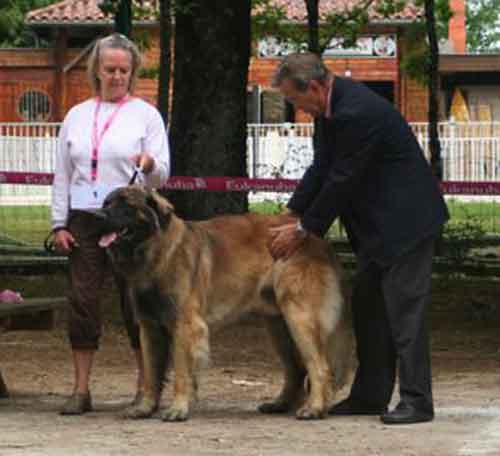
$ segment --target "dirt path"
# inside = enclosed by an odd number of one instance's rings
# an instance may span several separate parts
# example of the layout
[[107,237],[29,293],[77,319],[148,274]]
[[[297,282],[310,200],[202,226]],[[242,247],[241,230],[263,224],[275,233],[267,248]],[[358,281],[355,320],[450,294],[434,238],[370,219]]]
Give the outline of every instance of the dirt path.
[[[382,425],[377,417],[333,418],[315,422],[296,421],[292,416],[270,417],[256,413],[256,407],[261,401],[272,398],[280,387],[280,369],[261,326],[241,324],[214,337],[212,348],[214,364],[201,376],[200,399],[194,408],[191,419],[185,423],[163,423],[157,418],[140,421],[131,421],[120,418],[120,412],[133,395],[134,369],[128,344],[121,332],[111,327],[107,329],[94,371],[92,390],[96,411],[81,417],[60,417],[57,412],[71,386],[72,376],[70,357],[62,328],[49,332],[17,332],[0,335],[0,366],[12,393],[12,398],[0,400],[0,456],[119,455],[216,455],[251,456],[256,455],[443,456],[500,455],[500,334],[490,330],[463,333],[454,329],[433,334],[434,389],[437,416],[434,422],[410,426],[392,427]],[[168,403],[170,392],[168,387],[163,402]]]

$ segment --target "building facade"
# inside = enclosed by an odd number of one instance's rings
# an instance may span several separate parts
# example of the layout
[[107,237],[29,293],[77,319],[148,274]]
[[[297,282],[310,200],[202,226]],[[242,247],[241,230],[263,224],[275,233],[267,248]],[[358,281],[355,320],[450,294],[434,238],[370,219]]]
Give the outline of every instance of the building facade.
[[[29,13],[26,21],[39,35],[50,39],[52,46],[47,49],[0,49],[0,122],[44,121],[59,122],[71,107],[90,96],[90,88],[87,83],[85,71],[86,60],[94,38],[112,32],[112,20],[104,15],[97,5],[99,0],[66,0]],[[408,25],[421,19],[422,12],[414,7],[407,7],[404,11],[389,19],[382,18],[373,13],[368,27],[363,32],[354,48],[344,49],[332,42],[324,55],[325,62],[334,73],[362,81],[395,104],[410,122],[427,121],[427,91],[422,85],[404,75],[399,66],[409,44]],[[290,49],[274,37],[268,37],[253,45],[248,77],[248,104],[249,122],[259,122],[310,121],[305,114],[292,112],[276,92],[270,89],[271,77],[282,56]],[[134,38],[147,44],[144,51],[146,70],[139,80],[136,95],[156,104],[157,82],[152,75],[159,62],[159,29],[155,16],[150,16],[134,23]],[[457,12],[450,24],[450,49],[452,54],[463,54],[465,50],[465,14],[462,0],[454,0]],[[307,21],[304,0],[274,0],[275,4],[285,8],[288,20],[303,28]],[[340,0],[323,0],[320,4],[320,17],[345,4]]]

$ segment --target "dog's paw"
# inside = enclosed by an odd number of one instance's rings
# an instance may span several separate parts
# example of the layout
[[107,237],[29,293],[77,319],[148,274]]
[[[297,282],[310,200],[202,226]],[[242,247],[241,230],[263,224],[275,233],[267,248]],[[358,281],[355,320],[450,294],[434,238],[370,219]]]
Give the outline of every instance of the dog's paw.
[[147,418],[151,417],[157,408],[155,404],[148,404],[143,402],[137,405],[132,405],[126,408],[123,414],[124,417],[130,419],[140,419]]
[[320,408],[316,408],[305,405],[298,409],[296,413],[296,418],[302,420],[311,420],[322,419],[327,416],[327,410]]
[[161,416],[163,421],[172,422],[176,422],[187,421],[189,414],[189,407],[185,406],[180,406],[172,405],[163,412]]
[[283,401],[279,401],[269,402],[263,403],[258,406],[258,412],[266,414],[282,414],[286,413],[290,411],[291,407],[290,403]]

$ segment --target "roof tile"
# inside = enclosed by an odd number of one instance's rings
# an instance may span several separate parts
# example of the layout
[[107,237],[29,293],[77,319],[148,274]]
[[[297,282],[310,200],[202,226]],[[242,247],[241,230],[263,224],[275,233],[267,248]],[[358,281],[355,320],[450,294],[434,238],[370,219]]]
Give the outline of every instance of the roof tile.
[[[288,19],[294,21],[307,21],[307,12],[304,0],[273,0],[273,3],[277,6],[282,6],[287,12]],[[320,0],[318,5],[320,18],[324,18],[330,12],[349,10],[361,2],[358,0]],[[391,17],[392,20],[414,20],[422,17],[422,11],[413,5],[407,5],[404,10]],[[384,18],[373,11],[373,8],[370,8],[371,12],[370,17],[375,20],[379,19],[379,20]]]
[[[26,16],[26,21],[31,24],[54,23],[93,23],[98,22],[107,23],[113,20],[101,11],[98,6],[101,0],[64,0],[42,8],[30,11]],[[307,16],[304,0],[273,0],[273,3],[284,8],[290,21],[304,22]],[[350,8],[359,2],[355,0],[321,0],[319,3],[319,9],[320,17],[325,17],[329,12],[338,11]],[[408,5],[402,12],[391,17],[392,20],[415,20],[423,16],[421,10],[412,5]],[[384,18],[373,12],[370,17],[375,20],[381,20]],[[147,21],[152,21],[156,20],[155,13],[148,17],[142,18]],[[157,0],[151,0],[150,4],[157,5]],[[145,2],[141,1],[143,7]]]

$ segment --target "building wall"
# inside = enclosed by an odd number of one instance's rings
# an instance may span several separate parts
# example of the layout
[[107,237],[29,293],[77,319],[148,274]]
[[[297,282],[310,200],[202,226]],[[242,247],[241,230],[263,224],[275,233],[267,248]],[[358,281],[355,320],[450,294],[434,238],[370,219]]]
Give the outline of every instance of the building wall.
[[[48,96],[50,100],[51,108],[49,116],[38,120],[51,121],[61,121],[67,111],[73,106],[91,96],[91,92],[86,73],[87,54],[66,73],[57,70],[55,49],[0,49],[0,122],[21,122],[25,120],[21,114],[22,97],[29,91],[39,92]],[[157,66],[159,61],[159,44],[158,31],[148,30],[150,48],[143,52],[143,68],[149,68]],[[144,79],[140,78],[137,85],[136,95],[154,104],[156,103],[157,81],[153,79]],[[62,57],[63,66],[70,64],[81,54],[82,49],[68,49]],[[60,111],[56,104],[61,103]]]
[[428,90],[418,82],[412,79],[405,77],[401,77],[401,98],[400,109],[405,118],[412,122],[428,122]]
[[[342,76],[352,77],[357,80],[366,81],[384,81],[393,83],[395,96],[396,105],[398,105],[399,95],[399,78],[398,63],[397,59],[355,58],[336,58],[324,60],[326,64],[333,73]],[[250,86],[258,85],[265,90],[270,88],[273,74],[281,60],[273,59],[257,58],[253,57],[250,64],[249,77],[248,82]],[[311,120],[309,116],[301,111],[296,114],[296,121],[301,122],[307,122]]]
[[[427,121],[427,89],[419,83],[404,76],[400,69],[400,61],[405,52],[407,47],[404,34],[398,34],[398,50],[396,58],[356,57],[338,57],[325,59],[326,64],[334,74],[350,77],[365,82],[382,82],[391,83],[393,87],[394,103],[409,122]],[[263,91],[270,90],[272,76],[280,61],[276,58],[258,58],[254,56],[251,60],[249,72],[249,87],[259,85]],[[310,117],[306,114],[298,111],[295,116],[295,122],[310,122]],[[394,29],[388,28],[386,29],[378,29],[376,33],[384,33],[395,34],[399,32]],[[272,103],[276,104],[275,98]],[[369,30],[365,33],[370,34]]]
[[[37,49],[1,49],[0,55],[0,122],[23,121],[19,111],[20,99],[27,90],[35,90],[47,94],[51,99],[53,108],[49,118],[44,120],[60,121],[66,112],[73,106],[89,97],[91,93],[85,72],[87,55],[67,72],[63,73],[57,70],[55,50]],[[399,68],[399,56],[403,47],[398,45],[398,58],[378,58],[334,57],[326,60],[328,67],[336,74],[349,76],[361,81],[385,81],[393,84],[395,104],[409,121],[424,121],[426,117],[426,90],[416,83],[401,76]],[[258,58],[254,56],[250,62],[248,81],[249,88],[258,84],[263,90],[269,90],[273,74],[280,60],[275,58]],[[157,67],[159,60],[159,31],[147,29],[150,47],[143,52],[145,68]],[[157,81],[153,79],[139,79],[136,94],[154,104],[156,103]],[[61,58],[64,65],[74,61],[82,50],[69,48]],[[305,113],[296,113],[295,120],[300,122],[311,121]],[[394,29],[381,32],[395,33]]]

